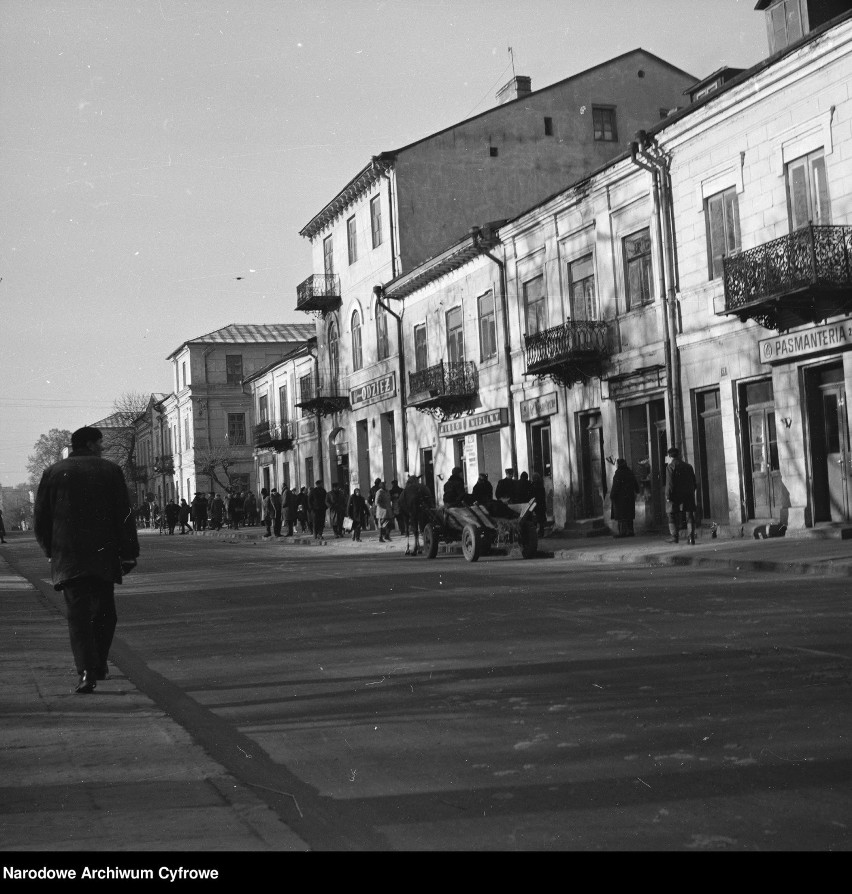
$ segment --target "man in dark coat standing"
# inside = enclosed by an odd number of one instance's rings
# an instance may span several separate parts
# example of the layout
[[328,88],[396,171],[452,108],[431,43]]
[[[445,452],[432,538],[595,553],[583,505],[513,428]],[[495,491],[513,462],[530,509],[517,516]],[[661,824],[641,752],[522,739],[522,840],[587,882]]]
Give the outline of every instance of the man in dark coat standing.
[[634,535],[635,502],[636,496],[641,490],[635,475],[629,467],[626,460],[619,457],[616,461],[616,467],[610,491],[611,507],[611,518],[617,522],[618,532],[615,537],[622,538]]
[[347,503],[347,499],[338,482],[333,482],[331,491],[327,493],[326,500],[326,505],[329,512],[329,520],[333,531],[336,538],[343,538],[343,520],[345,516]]
[[72,433],[71,455],[44,470],[35,499],[35,536],[51,565],[53,588],[63,591],[72,650],[79,678],[76,693],[91,693],[108,673],[108,657],[117,621],[113,588],[136,564],[139,546],[124,475],[117,465],[100,457],[103,449],[101,430],[86,426]]
[[669,462],[666,471],[666,485],[665,494],[667,505],[670,535],[670,542],[679,543],[680,512],[684,512],[688,528],[688,541],[691,546],[695,544],[696,477],[693,467],[688,463],[680,459],[679,448],[673,447],[668,450]]
[[321,480],[317,480],[314,486],[309,493],[309,506],[312,511],[313,523],[313,531],[315,539],[321,539],[324,530],[326,511],[327,508],[326,503],[327,492],[323,486]]
[[282,498],[277,489],[273,487],[269,495],[272,511],[272,517],[273,533],[275,537],[280,537],[282,529],[282,521],[283,503]]

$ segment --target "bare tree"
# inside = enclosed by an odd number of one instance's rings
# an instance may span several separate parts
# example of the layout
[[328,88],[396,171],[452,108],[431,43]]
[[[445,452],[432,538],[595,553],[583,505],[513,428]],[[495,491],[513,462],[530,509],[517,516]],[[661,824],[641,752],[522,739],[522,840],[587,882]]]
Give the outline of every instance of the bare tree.
[[233,479],[229,470],[234,466],[238,458],[230,447],[226,445],[213,445],[197,447],[195,453],[196,466],[202,474],[207,476],[210,482],[210,488],[212,492],[214,480],[222,488],[226,490],[232,486]]
[[104,454],[122,468],[128,481],[132,480],[135,460],[136,438],[135,422],[147,409],[151,394],[139,392],[125,392],[113,402],[113,413],[101,422],[104,439]]
[[41,436],[34,446],[34,453],[28,457],[27,470],[29,474],[29,484],[33,489],[37,488],[45,469],[62,458],[62,452],[65,447],[70,447],[71,437],[71,430],[51,429],[48,433]]

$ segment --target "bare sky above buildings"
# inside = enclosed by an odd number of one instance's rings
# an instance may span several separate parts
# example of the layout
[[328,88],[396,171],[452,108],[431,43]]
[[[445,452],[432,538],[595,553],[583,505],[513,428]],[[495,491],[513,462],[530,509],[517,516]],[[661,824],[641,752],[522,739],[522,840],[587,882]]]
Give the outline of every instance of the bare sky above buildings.
[[39,436],[53,428],[73,429],[105,417],[120,394],[173,390],[167,355],[186,340],[231,323],[310,322],[295,311],[296,285],[311,273],[310,246],[298,232],[374,154],[399,147],[495,106],[495,93],[513,74],[529,75],[534,91],[639,46],[701,78],[724,65],[747,68],[767,56],[764,22],[753,0],[241,0],[0,0],[0,167],[0,484],[13,485],[26,480],[26,460]]

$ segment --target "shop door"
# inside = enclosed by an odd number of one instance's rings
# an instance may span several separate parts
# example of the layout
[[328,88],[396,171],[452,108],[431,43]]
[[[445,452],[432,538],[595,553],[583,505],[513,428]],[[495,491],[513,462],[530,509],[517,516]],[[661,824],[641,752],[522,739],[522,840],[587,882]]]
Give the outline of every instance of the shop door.
[[434,468],[433,449],[422,448],[421,451],[421,457],[420,472],[422,476],[422,481],[429,489],[433,497],[436,498],[435,487]]
[[603,516],[603,501],[605,493],[602,421],[600,413],[588,413],[580,416],[582,488],[583,517],[590,518]]
[[780,468],[778,453],[773,391],[771,380],[744,385],[741,391],[744,406],[743,432],[744,453],[747,462],[746,473],[748,518],[770,518],[776,515],[777,503],[781,493]]
[[668,446],[664,399],[657,398],[646,403],[624,407],[621,412],[621,422],[624,457],[636,476],[649,511],[648,524],[661,525],[665,519],[665,472]]
[[725,457],[723,439],[719,388],[696,394],[698,449],[699,455],[698,459],[702,516],[721,523],[727,523],[729,515]]
[[852,474],[848,421],[842,364],[819,370],[812,374],[808,394],[813,484],[814,521],[847,521],[852,519],[850,501],[850,478]]
[[487,474],[493,488],[496,484],[502,477],[503,471],[501,450],[500,431],[482,433],[478,438],[478,470]]
[[356,433],[358,464],[358,483],[360,487],[362,495],[366,496],[372,484],[370,468],[370,458],[368,424],[368,420],[361,420],[356,423]]
[[532,448],[532,464],[531,473],[537,472],[542,478],[547,499],[546,513],[550,519],[553,514],[553,486],[551,440],[551,428],[550,424],[530,426],[530,432]]

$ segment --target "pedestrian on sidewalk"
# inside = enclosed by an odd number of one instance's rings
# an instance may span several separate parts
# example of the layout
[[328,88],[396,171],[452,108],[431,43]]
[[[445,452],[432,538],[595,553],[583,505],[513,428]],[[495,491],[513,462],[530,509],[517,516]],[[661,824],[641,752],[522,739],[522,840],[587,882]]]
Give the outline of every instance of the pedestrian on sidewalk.
[[208,503],[205,494],[197,491],[191,503],[191,516],[196,531],[202,530],[206,530],[207,525]]
[[618,533],[612,536],[619,538],[634,536],[635,500],[636,496],[640,491],[638,480],[624,458],[617,458],[616,463],[616,470],[613,477],[610,494],[611,502],[611,518],[617,522]]
[[272,508],[272,517],[273,533],[275,537],[280,537],[282,528],[282,511],[283,503],[282,498],[276,487],[272,487],[270,494],[270,500]]
[[332,528],[335,538],[343,538],[343,520],[345,516],[347,503],[346,496],[340,486],[338,481],[334,481],[332,486],[326,497],[326,505],[329,516],[329,522]]
[[222,528],[225,509],[224,502],[220,494],[212,494],[209,503],[210,523],[211,529],[218,531]]
[[420,528],[423,511],[432,504],[432,495],[428,488],[420,481],[419,476],[409,474],[401,499],[401,507],[406,519],[406,535],[408,540],[413,533],[414,537],[414,547],[412,551],[407,543],[406,554],[417,555],[422,552],[420,545]]
[[309,508],[307,488],[302,486],[297,497],[297,520],[302,534],[306,533],[308,529]]
[[361,532],[363,527],[367,524],[368,518],[368,512],[366,500],[361,494],[359,487],[355,487],[347,503],[346,514],[352,521],[352,540],[356,542],[361,542]]
[[379,542],[390,542],[391,538],[390,534],[393,523],[393,517],[392,500],[389,492],[385,487],[381,481],[374,495],[375,519],[379,534]]
[[533,497],[536,501],[535,510],[539,537],[544,536],[547,517],[546,499],[547,497],[543,478],[539,472],[533,472],[531,480]]
[[263,535],[264,539],[271,538],[272,534],[273,508],[270,493],[265,487],[261,489],[261,521],[267,532]]
[[229,498],[227,506],[229,518],[229,527],[235,530],[239,529],[243,516],[244,497],[240,492],[234,489]]
[[172,497],[167,502],[164,512],[168,532],[169,536],[174,534],[174,530],[179,518],[179,508]]
[[324,487],[321,480],[317,480],[314,487],[310,491],[308,500],[313,522],[313,533],[315,539],[321,539],[324,531],[326,512],[327,506],[326,502],[327,492]]
[[295,491],[286,484],[283,486],[282,501],[283,525],[286,525],[287,530],[286,537],[293,537],[297,514],[297,496]]
[[95,427],[83,427],[72,434],[70,456],[45,469],[35,499],[35,533],[38,542],[51,564],[51,575],[54,588],[63,592],[72,651],[79,679],[75,692],[83,694],[94,692],[98,680],[107,679],[109,653],[117,622],[113,586],[135,567],[140,549],[125,479],[120,467],[102,457],[103,433]]
[[5,533],[6,535],[5,527],[3,521],[2,514],[2,510],[0,510],[0,543],[8,543],[5,539]]
[[181,498],[179,509],[179,514],[178,518],[180,527],[180,534],[182,535],[186,533],[188,528],[189,533],[194,533],[193,528],[190,522],[191,509],[185,498]]
[[666,485],[665,494],[667,505],[670,536],[669,543],[678,543],[682,512],[685,517],[688,533],[688,544],[695,545],[696,476],[693,467],[688,463],[680,459],[680,450],[673,446],[667,452],[670,459],[666,471]]
[[393,517],[396,522],[400,535],[405,535],[407,527],[403,516],[400,505],[403,489],[399,484],[397,479],[392,479],[389,491],[391,497],[392,505]]

